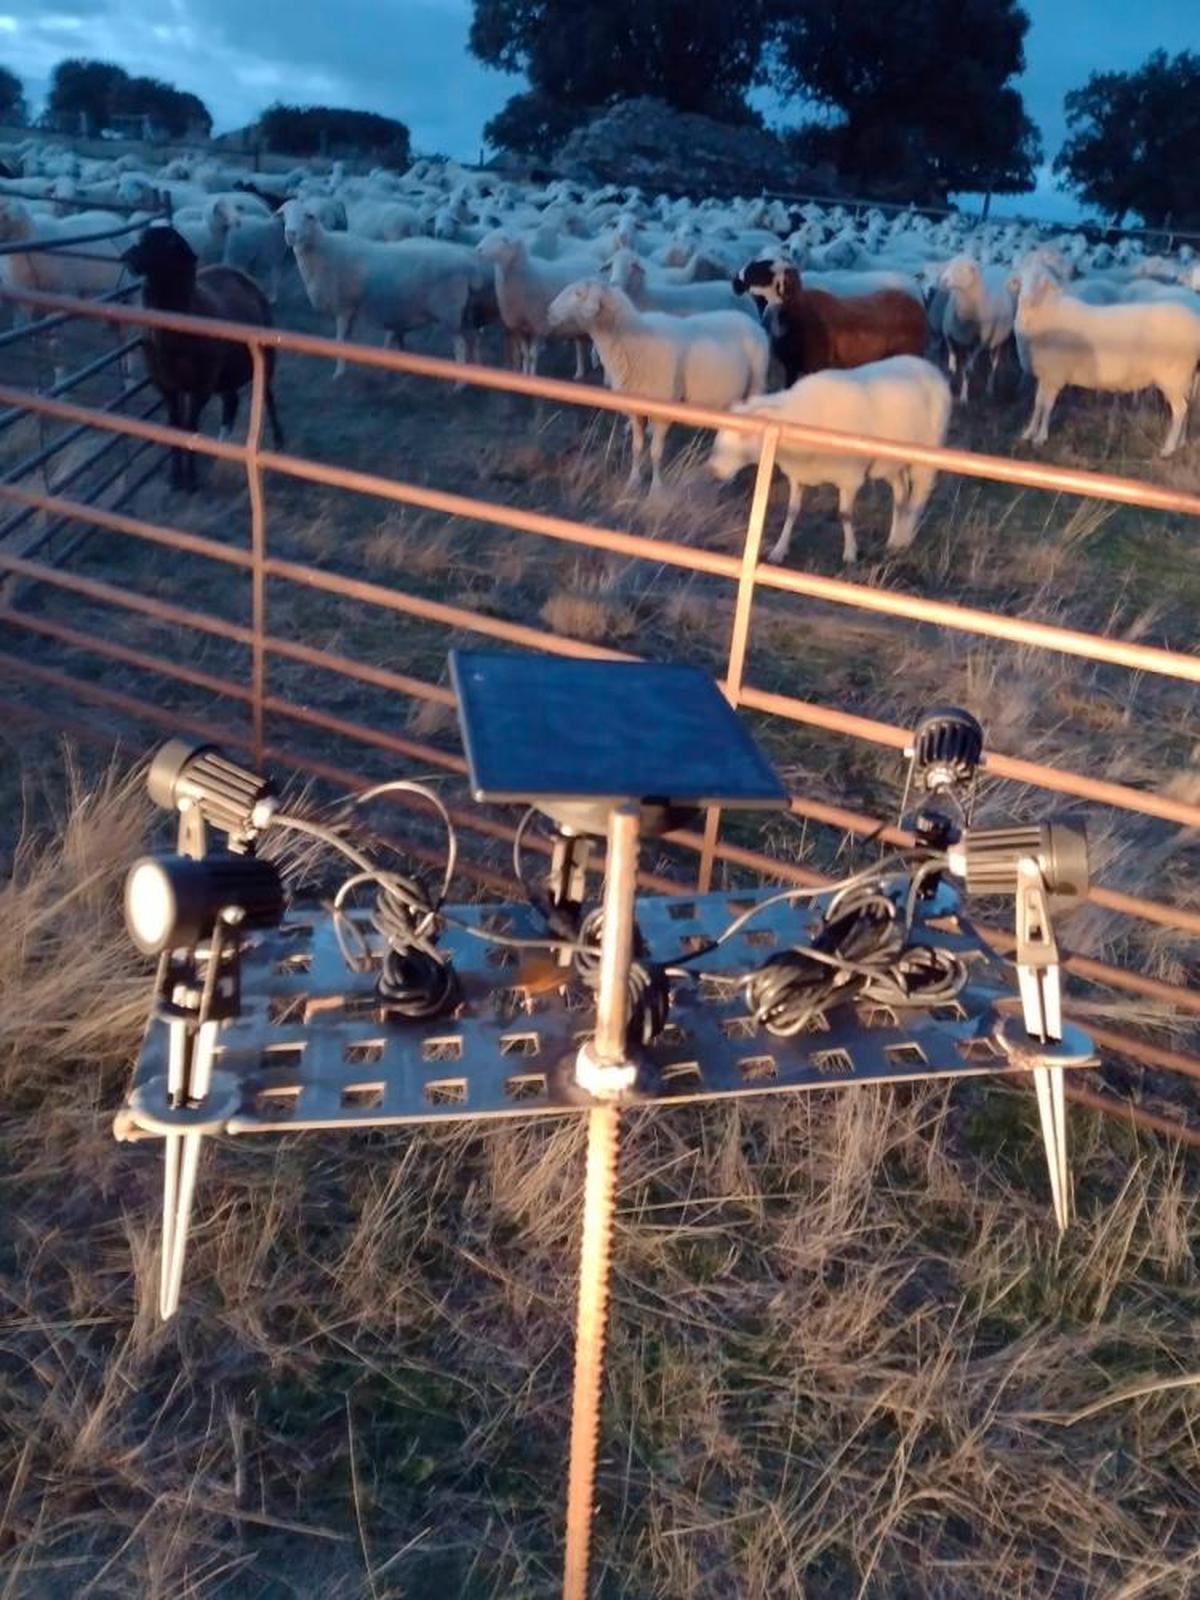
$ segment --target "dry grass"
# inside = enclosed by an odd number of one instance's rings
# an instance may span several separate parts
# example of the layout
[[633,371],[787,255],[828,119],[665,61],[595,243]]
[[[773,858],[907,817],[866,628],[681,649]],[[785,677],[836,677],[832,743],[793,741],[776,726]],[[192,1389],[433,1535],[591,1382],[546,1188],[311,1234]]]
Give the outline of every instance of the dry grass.
[[[148,985],[119,931],[118,885],[148,823],[138,788],[110,772],[90,791],[68,778],[61,831],[43,828],[22,842],[3,906],[6,937],[0,956],[0,1144],[7,1218],[0,1339],[0,1592],[6,1597],[247,1597],[552,1596],[557,1589],[581,1131],[575,1122],[223,1145],[206,1152],[184,1310],[166,1331],[152,1320],[160,1155],[112,1143],[107,1123],[139,1033]],[[598,1593],[674,1600],[817,1595],[1017,1600],[1100,1595],[1184,1600],[1196,1592],[1200,1468],[1195,1173],[1178,1154],[1073,1113],[1080,1219],[1060,1245],[1053,1233],[1028,1097],[981,1088],[871,1091],[630,1116],[625,1144],[597,1531]]]

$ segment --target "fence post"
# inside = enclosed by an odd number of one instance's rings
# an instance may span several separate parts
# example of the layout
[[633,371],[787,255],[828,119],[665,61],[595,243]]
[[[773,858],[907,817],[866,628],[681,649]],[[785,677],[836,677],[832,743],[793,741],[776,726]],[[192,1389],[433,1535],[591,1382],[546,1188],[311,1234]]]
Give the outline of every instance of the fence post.
[[266,531],[263,477],[259,456],[261,448],[266,395],[266,360],[262,344],[257,340],[249,345],[252,367],[252,389],[246,443],[247,455],[246,464],[251,517],[252,597],[252,738],[255,765],[260,771],[265,761],[265,730],[264,726],[266,605],[265,586]]
[[[731,705],[736,709],[740,700],[757,570],[780,433],[779,427],[768,428],[764,433],[745,539],[731,634],[724,692]],[[707,893],[711,886],[716,847],[720,824],[720,808],[713,806],[707,812],[697,879],[697,893]]]

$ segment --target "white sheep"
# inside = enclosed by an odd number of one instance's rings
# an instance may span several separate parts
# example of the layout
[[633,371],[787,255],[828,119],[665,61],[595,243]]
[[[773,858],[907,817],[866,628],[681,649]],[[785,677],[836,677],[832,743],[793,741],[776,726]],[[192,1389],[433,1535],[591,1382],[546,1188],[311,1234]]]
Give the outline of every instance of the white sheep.
[[380,241],[393,241],[417,236],[421,231],[420,218],[416,210],[410,206],[390,200],[367,199],[350,203],[345,207],[346,225],[349,231],[359,236]]
[[586,258],[575,257],[546,260],[532,257],[525,240],[511,231],[501,230],[489,234],[478,246],[478,255],[493,271],[496,297],[501,321],[514,344],[519,371],[535,375],[542,341],[553,337],[572,338],[576,341],[576,378],[582,378],[586,371],[586,337],[582,329],[573,329],[564,323],[554,326],[549,319],[550,306],[566,287],[589,274],[590,264]]
[[[486,276],[475,253],[462,247],[426,239],[389,242],[372,241],[324,229],[311,202],[291,200],[282,206],[286,244],[292,248],[312,307],[334,314],[337,340],[344,343],[360,315],[386,331],[390,341],[402,342],[408,332],[434,323],[452,335],[455,359],[465,362],[473,329],[470,311],[472,296],[487,289]],[[340,378],[346,369],[344,360],[337,361],[333,377]]]
[[621,249],[614,254],[608,268],[609,281],[627,294],[638,309],[688,316],[714,312],[736,312],[751,316],[756,314],[754,304],[746,297],[736,295],[728,281],[670,282],[649,274],[644,265],[631,250]]
[[245,214],[232,207],[223,198],[213,203],[213,210],[223,230],[223,248],[221,258],[225,264],[246,272],[260,284],[272,305],[278,300],[281,276],[287,256],[283,216],[279,213],[264,217]]
[[[938,446],[944,442],[953,404],[945,375],[932,364],[916,356],[899,356],[847,370],[826,370],[800,378],[790,389],[752,398],[732,409],[738,413],[861,434],[896,442]],[[766,559],[778,563],[786,558],[804,487],[832,482],[838,494],[838,513],[843,529],[843,562],[854,562],[859,554],[852,519],[855,496],[868,478],[887,482],[893,491],[893,511],[887,549],[901,549],[910,546],[937,476],[933,467],[858,456],[843,456],[780,440],[776,462],[790,485],[785,525]],[[710,471],[723,482],[760,458],[761,437],[724,429],[717,434],[708,463]]]
[[[64,295],[96,296],[117,288],[124,271],[121,257],[124,241],[95,239],[91,242],[42,251],[21,251],[0,256],[0,271],[8,285]],[[125,219],[108,211],[84,211],[67,218],[35,214],[22,202],[9,198],[0,198],[0,244],[11,245],[35,240],[49,243],[122,228]]]
[[965,254],[950,262],[941,274],[940,286],[945,292],[941,332],[947,343],[952,375],[961,367],[961,397],[964,403],[969,399],[970,373],[981,354],[990,358],[987,393],[992,394],[999,356],[1014,332],[1015,299],[1007,284],[1008,270],[996,267],[983,268]]
[[1127,393],[1157,387],[1171,411],[1171,421],[1160,454],[1171,456],[1183,438],[1190,395],[1200,360],[1200,317],[1185,306],[1168,302],[1098,306],[1067,296],[1058,283],[1045,272],[1037,272],[1013,282],[1018,292],[1016,328],[1038,388],[1032,414],[1021,438],[1038,446],[1047,441],[1051,414],[1062,388],[1072,385],[1102,392]]
[[[770,356],[768,337],[758,323],[738,312],[716,312],[685,317],[640,312],[620,289],[594,281],[581,281],[565,289],[548,308],[550,325],[586,329],[596,346],[610,389],[664,401],[683,401],[720,410],[764,388]],[[669,423],[655,419],[651,424],[652,492],[661,489],[661,462]],[[632,486],[640,483],[645,419],[631,415],[632,462],[629,479]]]

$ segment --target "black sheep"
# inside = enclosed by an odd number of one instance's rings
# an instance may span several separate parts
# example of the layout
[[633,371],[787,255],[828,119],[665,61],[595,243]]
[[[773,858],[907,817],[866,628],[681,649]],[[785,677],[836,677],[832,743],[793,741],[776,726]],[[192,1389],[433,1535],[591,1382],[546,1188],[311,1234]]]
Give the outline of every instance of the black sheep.
[[[270,327],[272,321],[268,300],[253,280],[239,270],[224,266],[197,267],[197,257],[185,239],[170,226],[151,225],[123,257],[129,268],[143,278],[142,299],[145,308]],[[252,378],[250,349],[242,343],[151,327],[144,335],[143,348],[150,377],[165,398],[170,425],[195,432],[208,399],[219,393],[222,402],[221,425],[222,437],[231,429],[237,415],[239,392]],[[195,453],[173,448],[171,455],[171,486],[193,490],[196,486]],[[272,386],[274,351],[264,351],[266,366],[265,400],[276,448],[283,446]]]

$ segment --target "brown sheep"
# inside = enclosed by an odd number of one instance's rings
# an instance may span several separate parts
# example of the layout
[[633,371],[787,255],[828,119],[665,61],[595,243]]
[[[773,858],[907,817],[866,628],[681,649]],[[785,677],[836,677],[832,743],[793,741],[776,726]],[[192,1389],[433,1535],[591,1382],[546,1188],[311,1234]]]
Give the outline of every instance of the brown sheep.
[[[156,225],[147,228],[122,259],[143,278],[143,303],[146,308],[269,327],[272,321],[268,301],[255,282],[239,270],[224,266],[197,267],[197,257],[185,239],[171,227]],[[195,432],[208,400],[216,393],[222,398],[221,437],[227,436],[237,415],[239,392],[251,380],[252,366],[249,348],[241,343],[152,327],[145,332],[143,349],[150,377],[165,398],[170,426]],[[172,487],[191,490],[196,487],[195,453],[172,448],[170,478]],[[274,351],[266,350],[266,404],[276,448],[283,446],[272,387]]]
[[849,369],[898,355],[924,356],[928,337],[927,315],[919,300],[901,290],[885,289],[861,296],[840,297],[819,289],[804,289],[799,271],[793,265],[779,265],[774,280],[779,303],[769,313],[772,351],[783,367],[788,388],[801,376],[826,369]]

